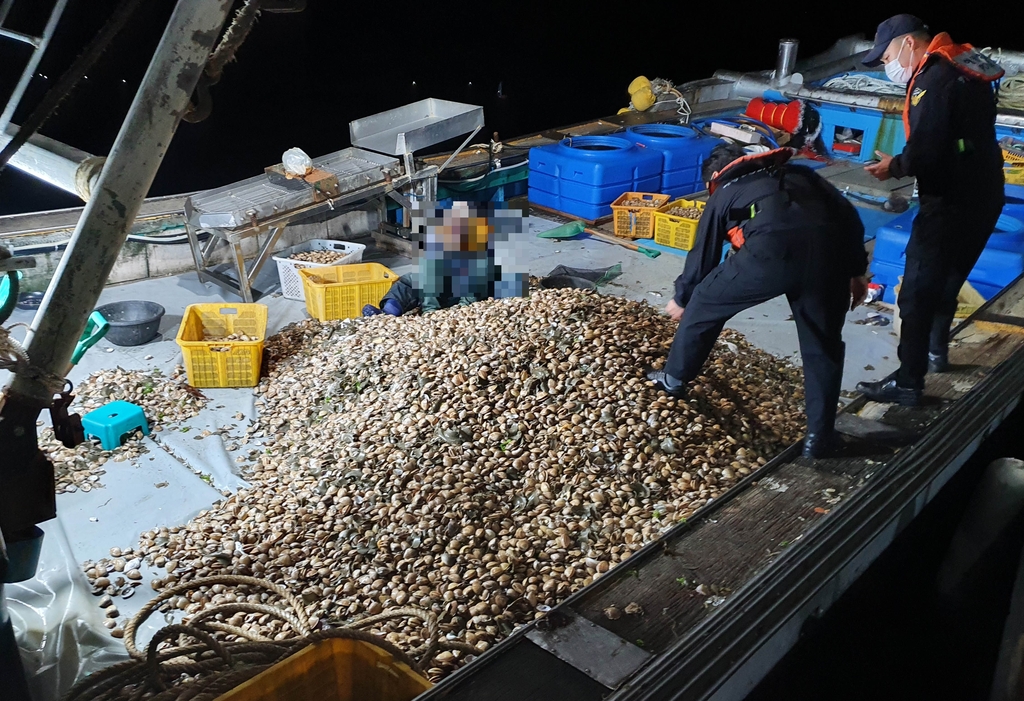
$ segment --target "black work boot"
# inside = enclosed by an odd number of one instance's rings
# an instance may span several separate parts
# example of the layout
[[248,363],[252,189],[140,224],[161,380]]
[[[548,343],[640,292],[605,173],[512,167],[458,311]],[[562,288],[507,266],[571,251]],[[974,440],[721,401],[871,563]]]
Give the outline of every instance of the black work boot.
[[681,381],[667,374],[666,372],[657,370],[651,370],[646,373],[647,379],[654,383],[656,388],[675,398],[682,398],[685,393],[685,386]]
[[948,372],[949,368],[948,353],[935,353],[929,352],[928,357],[928,372],[935,374]]
[[823,431],[819,432],[810,432],[806,434],[803,442],[802,457],[812,459],[821,459],[829,457],[833,454],[838,447],[838,441],[834,431]]
[[896,379],[892,378],[871,382],[858,383],[856,389],[870,400],[881,403],[895,403],[905,406],[919,406],[922,394],[921,389],[903,387],[897,384]]

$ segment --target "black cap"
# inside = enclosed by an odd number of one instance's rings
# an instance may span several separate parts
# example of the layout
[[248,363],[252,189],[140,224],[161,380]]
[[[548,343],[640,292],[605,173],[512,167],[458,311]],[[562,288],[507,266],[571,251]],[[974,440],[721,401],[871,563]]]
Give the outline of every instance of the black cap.
[[874,41],[874,45],[865,58],[862,64],[872,67],[882,64],[881,58],[889,44],[896,38],[908,34],[928,30],[927,26],[917,17],[907,14],[900,14],[887,19],[878,26]]

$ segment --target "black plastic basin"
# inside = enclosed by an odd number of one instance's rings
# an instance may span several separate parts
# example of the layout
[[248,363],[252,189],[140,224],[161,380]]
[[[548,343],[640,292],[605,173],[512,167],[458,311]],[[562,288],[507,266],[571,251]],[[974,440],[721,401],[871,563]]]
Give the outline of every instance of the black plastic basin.
[[44,296],[44,292],[27,292],[19,295],[16,305],[19,309],[36,311],[38,309]]
[[103,305],[97,309],[109,323],[110,327],[104,338],[117,346],[135,346],[147,343],[156,337],[165,309],[157,303],[146,301],[123,301]]

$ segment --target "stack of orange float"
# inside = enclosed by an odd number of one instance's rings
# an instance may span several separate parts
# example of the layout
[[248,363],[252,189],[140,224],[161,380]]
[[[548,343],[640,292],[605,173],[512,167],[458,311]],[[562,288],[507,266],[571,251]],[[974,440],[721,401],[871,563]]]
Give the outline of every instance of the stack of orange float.
[[788,103],[780,103],[770,102],[760,98],[752,98],[748,104],[745,114],[764,123],[773,128],[782,130],[790,134],[795,134],[803,125],[804,106],[800,100],[794,100]]

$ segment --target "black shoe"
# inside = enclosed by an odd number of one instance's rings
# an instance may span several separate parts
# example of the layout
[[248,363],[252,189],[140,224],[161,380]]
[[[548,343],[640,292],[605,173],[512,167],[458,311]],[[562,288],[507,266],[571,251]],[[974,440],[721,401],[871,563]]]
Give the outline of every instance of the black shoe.
[[646,373],[647,379],[654,383],[656,388],[675,398],[682,398],[685,394],[685,386],[680,382],[672,378],[663,371],[652,370]]
[[830,431],[826,433],[808,433],[803,442],[802,457],[812,459],[823,459],[831,456],[839,446],[835,433]]
[[857,390],[870,400],[881,403],[895,403],[905,406],[919,406],[923,390],[902,387],[897,384],[895,379],[889,379],[872,382],[857,383]]
[[940,354],[936,354],[929,352],[928,357],[928,372],[937,374],[948,372],[949,368],[948,354],[944,353]]

